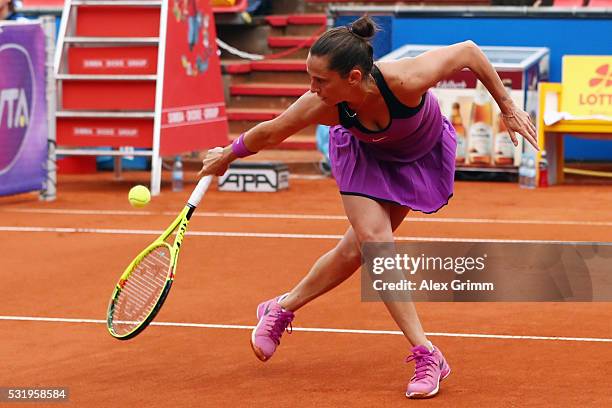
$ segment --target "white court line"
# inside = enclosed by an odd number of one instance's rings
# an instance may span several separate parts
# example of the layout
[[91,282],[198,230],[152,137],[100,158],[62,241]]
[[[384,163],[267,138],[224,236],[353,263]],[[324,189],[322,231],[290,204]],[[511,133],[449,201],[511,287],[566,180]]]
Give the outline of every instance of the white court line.
[[[24,227],[0,226],[0,232],[20,232],[43,233],[89,234],[133,235],[159,235],[164,231],[158,230],[114,229],[83,228],[75,227]],[[407,237],[397,236],[394,240],[408,242],[455,242],[478,243],[533,243],[556,244],[607,244],[603,242],[581,241],[528,240],[506,239],[455,238],[441,237]],[[227,237],[265,238],[302,239],[322,239],[337,240],[341,239],[344,235],[322,234],[300,234],[278,233],[259,233],[237,232],[207,231],[189,231],[184,235],[193,236]]]
[[304,174],[306,175],[294,174],[290,174],[289,177],[291,179],[313,180],[319,180],[326,179],[329,177],[322,175],[310,175]]
[[[495,339],[530,340],[560,341],[597,342],[612,343],[612,338],[585,338],[575,337],[541,336],[507,335],[485,334],[459,333],[429,332],[425,335],[436,337],[480,338]],[[31,321],[42,322],[65,323],[100,324],[106,324],[106,320],[39,317],[15,316],[0,316],[0,320],[9,321]],[[330,328],[300,328],[294,327],[293,331],[330,333],[353,334],[384,335],[403,335],[402,331],[382,330],[338,329]],[[173,322],[152,322],[151,325],[158,326],[215,329],[252,330],[256,326],[244,325],[235,325]]]
[[[564,225],[587,226],[612,226],[612,221],[592,221],[546,220],[530,219],[526,220],[514,219],[467,218],[435,217],[413,217],[409,215],[403,222],[446,223],[502,224],[539,225]],[[13,209],[9,208],[0,210],[2,212],[32,213],[49,214],[82,215],[99,215],[132,216],[171,215],[175,215],[178,213],[169,211],[161,212],[142,211],[100,210],[93,209],[91,210],[77,209],[72,210],[56,209]],[[193,216],[202,217],[239,218],[270,219],[294,219],[317,220],[336,220],[347,221],[347,217],[343,215],[288,214],[261,214],[245,213],[223,212],[196,212]]]

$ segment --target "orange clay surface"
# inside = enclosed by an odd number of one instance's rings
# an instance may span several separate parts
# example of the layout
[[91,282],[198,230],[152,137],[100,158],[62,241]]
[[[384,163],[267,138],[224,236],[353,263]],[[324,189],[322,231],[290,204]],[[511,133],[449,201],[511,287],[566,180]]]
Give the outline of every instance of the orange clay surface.
[[[126,196],[131,186],[148,181],[147,173],[129,172],[118,182],[108,173],[91,176],[60,176],[57,202],[40,203],[35,193],[0,198],[0,227],[92,228],[98,232],[22,232],[2,232],[0,270],[0,362],[0,387],[67,386],[70,390],[70,402],[63,406],[94,407],[287,407],[329,407],[438,406],[443,407],[612,406],[612,340],[606,342],[429,336],[444,352],[453,370],[434,400],[408,401],[403,395],[414,366],[402,363],[410,347],[401,335],[294,331],[283,336],[282,345],[269,363],[258,362],[249,346],[250,326],[254,325],[256,304],[291,288],[348,227],[347,219],[251,218],[222,216],[218,213],[343,215],[341,201],[332,179],[291,179],[289,191],[262,194],[224,193],[211,188],[190,224],[190,232],[234,232],[240,236],[186,236],[173,289],[156,321],[228,325],[224,328],[153,326],[126,343],[112,339],[103,323],[111,290],[126,264],[164,229],[182,207],[195,183],[187,183],[185,192],[171,193],[167,179],[162,186],[163,193],[142,210],[131,209]],[[396,236],[612,242],[612,186],[561,186],[526,192],[513,183],[459,182],[450,204],[434,216],[411,212]],[[417,303],[417,308],[427,333],[515,335],[612,339],[612,330],[612,303]],[[398,330],[382,303],[360,303],[360,277],[356,276],[297,312],[295,328]],[[21,317],[90,319],[94,322],[24,321]],[[524,224],[497,222],[491,220],[532,220]],[[301,238],[277,237],[273,234],[304,234]],[[272,233],[267,237],[247,236],[243,233]],[[149,235],[127,233],[152,230]],[[450,222],[430,222],[448,217]],[[109,210],[129,213],[103,214]],[[94,211],[88,215],[75,210]]]

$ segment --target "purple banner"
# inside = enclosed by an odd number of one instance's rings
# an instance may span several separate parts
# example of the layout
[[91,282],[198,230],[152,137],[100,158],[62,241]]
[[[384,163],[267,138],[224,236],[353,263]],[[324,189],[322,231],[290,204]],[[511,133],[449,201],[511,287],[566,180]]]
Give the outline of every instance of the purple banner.
[[14,194],[41,189],[46,177],[47,138],[48,136],[47,105],[45,94],[45,36],[40,24],[10,24],[0,26],[0,195]]

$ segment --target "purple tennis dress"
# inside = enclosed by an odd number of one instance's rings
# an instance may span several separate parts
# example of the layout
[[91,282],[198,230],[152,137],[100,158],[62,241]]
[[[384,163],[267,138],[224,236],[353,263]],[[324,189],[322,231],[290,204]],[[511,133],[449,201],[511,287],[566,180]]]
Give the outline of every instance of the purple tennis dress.
[[393,94],[387,85],[379,69],[373,65],[372,74],[390,112],[391,120],[387,128],[380,131],[370,131],[360,123],[356,114],[350,110],[345,101],[337,105],[341,124],[330,128],[329,152],[332,171],[342,195],[357,195],[406,206],[413,210],[429,213],[435,212],[448,203],[453,193],[456,147],[456,134],[451,124],[441,113],[437,98],[430,92],[425,93],[418,107],[406,107]]

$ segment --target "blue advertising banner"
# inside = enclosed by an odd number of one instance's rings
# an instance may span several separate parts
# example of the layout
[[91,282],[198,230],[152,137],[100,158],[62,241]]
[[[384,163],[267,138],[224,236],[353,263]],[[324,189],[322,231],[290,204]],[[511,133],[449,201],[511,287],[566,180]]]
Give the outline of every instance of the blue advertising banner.
[[0,195],[14,194],[41,189],[46,176],[44,165],[47,157],[47,104],[45,96],[45,37],[41,25],[24,23],[0,25]]

